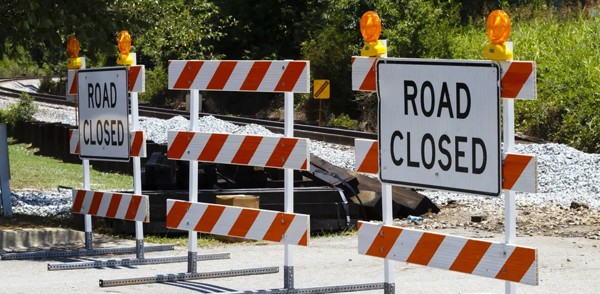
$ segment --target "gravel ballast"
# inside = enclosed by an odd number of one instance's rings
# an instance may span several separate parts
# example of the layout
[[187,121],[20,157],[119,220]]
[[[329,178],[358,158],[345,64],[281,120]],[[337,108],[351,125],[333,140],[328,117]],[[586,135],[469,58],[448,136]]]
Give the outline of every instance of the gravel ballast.
[[[563,210],[569,210],[575,202],[577,210],[586,209],[597,212],[600,207],[600,155],[585,153],[565,145],[551,143],[549,144],[516,144],[515,153],[536,155],[538,159],[538,193],[516,193],[517,205],[518,209],[537,207],[558,209],[558,214],[568,215]],[[16,191],[13,195],[13,212],[45,216],[67,215],[71,205],[70,191],[56,192]],[[503,215],[504,197],[488,197],[440,191],[419,190],[439,206],[449,208],[456,205],[464,207],[474,215],[478,211],[486,212],[495,211]],[[167,130],[187,130],[189,125],[188,120],[180,116],[166,120],[144,117],[140,118],[140,127],[147,135],[148,139],[160,144],[167,144]],[[354,147],[315,141],[311,141],[311,152],[316,155],[337,166],[351,170],[354,166]],[[268,135],[280,136],[259,125],[238,126],[210,116],[199,118],[200,131],[220,133]],[[54,122],[75,125],[75,111],[73,107],[57,106],[38,102],[38,111],[35,116],[37,121]],[[16,99],[0,97],[0,108],[6,108],[8,103],[14,103]],[[427,216],[425,222],[417,225],[427,224]],[[436,217],[430,216],[430,220]]]

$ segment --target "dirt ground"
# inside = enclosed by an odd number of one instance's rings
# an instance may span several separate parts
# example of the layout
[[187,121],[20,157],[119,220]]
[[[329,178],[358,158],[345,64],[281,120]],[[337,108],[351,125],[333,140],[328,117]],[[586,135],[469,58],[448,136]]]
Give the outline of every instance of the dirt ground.
[[[594,240],[600,240],[600,209],[587,207],[573,202],[570,207],[562,207],[558,205],[517,205],[517,236],[544,236],[567,237],[581,237]],[[457,228],[474,229],[481,234],[486,232],[493,233],[504,233],[504,209],[495,205],[486,203],[480,204],[460,203],[454,202],[440,207],[441,211],[437,214],[428,214],[421,216],[423,221],[410,222],[406,219],[395,220],[394,224],[399,226],[410,227],[426,230],[433,229],[453,229]]]

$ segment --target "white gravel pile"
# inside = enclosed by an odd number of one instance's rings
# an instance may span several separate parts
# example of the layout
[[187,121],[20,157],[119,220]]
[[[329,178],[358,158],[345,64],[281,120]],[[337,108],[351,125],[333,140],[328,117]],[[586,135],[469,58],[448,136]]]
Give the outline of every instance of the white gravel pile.
[[[562,144],[516,144],[515,153],[538,155],[538,173],[539,193],[517,193],[517,204],[525,205],[534,204],[556,204],[567,206],[573,201],[587,204],[590,207],[600,207],[600,155],[584,153]],[[70,192],[39,192],[16,192],[13,202],[15,211],[30,214],[59,215],[64,214],[70,206]],[[144,117],[140,118],[140,127],[147,135],[148,139],[160,144],[167,144],[167,132],[171,130],[189,130],[189,121],[183,117],[179,116],[168,120]],[[351,170],[354,166],[354,152],[352,147],[333,144],[316,141],[311,141],[311,152],[316,155],[337,166]],[[270,135],[281,136],[280,134],[274,134],[262,126],[252,124],[241,127],[210,116],[199,118],[199,131],[206,132],[240,134]],[[75,110],[71,107],[56,106],[43,103],[39,103],[38,111],[35,117],[37,121],[56,122],[75,125]],[[488,197],[439,191],[427,191],[421,191],[437,204],[443,204],[449,201],[488,202],[499,205],[503,205],[503,197]],[[14,103],[14,99],[0,97],[0,107],[4,108],[9,103]]]

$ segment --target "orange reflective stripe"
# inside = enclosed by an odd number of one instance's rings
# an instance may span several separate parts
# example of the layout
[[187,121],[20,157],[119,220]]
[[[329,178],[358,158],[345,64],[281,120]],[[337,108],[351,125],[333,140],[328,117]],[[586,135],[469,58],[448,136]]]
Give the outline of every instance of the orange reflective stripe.
[[206,87],[207,90],[222,90],[225,86],[237,64],[237,61],[221,61],[218,66],[210,81]]
[[128,89],[130,92],[134,90],[133,89],[137,80],[137,78],[139,74],[141,71],[141,66],[131,66],[129,70],[129,74],[128,79],[129,87]]
[[239,90],[248,91],[256,91],[260,85],[264,78],[272,62],[268,61],[257,61],[253,63],[253,64],[249,72]]
[[535,249],[516,247],[504,265],[497,274],[495,278],[516,282],[520,282],[523,277],[527,272],[536,259]]
[[240,164],[247,165],[250,161],[255,153],[261,142],[264,137],[256,136],[245,136],[238,150],[230,163],[235,164]]
[[517,181],[529,163],[532,159],[531,156],[512,154],[507,154],[507,155],[502,166],[502,174],[503,178],[502,189],[511,189]]
[[107,211],[106,217],[113,218],[115,217],[118,211],[122,197],[122,194],[115,193],[117,194],[113,194],[113,195],[110,202],[109,207]]
[[136,131],[135,133],[134,131],[134,136],[133,141],[131,146],[130,155],[133,156],[139,156],[140,153],[142,148],[143,140],[143,133],[140,131]]
[[361,85],[359,88],[360,90],[371,91],[376,91],[376,70],[375,68],[376,62],[373,62],[373,63]]
[[291,92],[296,84],[298,80],[306,65],[306,62],[290,61],[287,66],[283,74],[274,90],[274,91]]
[[182,158],[183,155],[194,136],[194,132],[178,132],[175,138],[169,148],[167,152],[167,158],[173,158],[177,159]]
[[424,232],[410,255],[406,261],[412,263],[423,265],[427,265],[441,244],[445,237],[445,236],[437,234],[428,233]]
[[403,230],[401,228],[397,228],[385,226],[382,226],[379,231],[366,253],[368,255],[380,257],[384,258],[388,255],[396,241],[399,236]]
[[510,65],[506,73],[502,78],[501,82],[502,90],[501,97],[506,98],[516,98],[518,94],[521,90],[525,83],[533,72],[533,64],[529,62],[514,62],[510,64]]
[[80,212],[81,212],[82,207],[86,192],[85,190],[77,190],[77,192],[73,205],[73,212],[79,213]]
[[298,140],[299,139],[293,138],[280,138],[278,142],[266,164],[266,166],[275,167],[282,167],[286,162],[294,148]]
[[78,71],[76,71],[73,78],[73,83],[71,85],[69,92],[69,94],[76,95],[78,94]]
[[370,148],[358,169],[359,172],[372,173],[377,173],[378,171],[378,143],[374,142],[371,146]]
[[297,245],[308,246],[308,233],[309,232],[305,231],[302,237]]
[[125,217],[125,219],[132,220],[134,220],[138,211],[139,207],[140,206],[142,197],[138,195],[132,195]]
[[264,240],[279,242],[282,240],[284,235],[291,224],[295,216],[290,214],[278,213],[271,224],[264,236],[263,239]]
[[198,231],[210,233],[215,225],[219,219],[225,208],[224,206],[208,205],[206,209],[200,220],[198,222],[193,231]]
[[180,224],[192,203],[189,202],[175,201],[172,206],[170,210],[168,211],[166,219],[166,227],[171,228],[177,228]]
[[203,61],[188,61],[184,67],[180,75],[174,85],[173,88],[185,89],[189,89],[195,79],[203,64]]
[[466,273],[472,273],[479,263],[492,243],[469,239],[465,244],[449,269],[450,270]]
[[228,234],[230,236],[245,237],[248,232],[254,223],[260,212],[261,211],[249,209],[243,209],[233,225],[231,229]]
[[92,215],[96,215],[100,206],[104,193],[102,192],[94,192],[91,204],[89,210],[88,209],[88,214]]
[[211,134],[205,146],[196,160],[202,161],[213,162],[218,155],[229,135],[227,134]]

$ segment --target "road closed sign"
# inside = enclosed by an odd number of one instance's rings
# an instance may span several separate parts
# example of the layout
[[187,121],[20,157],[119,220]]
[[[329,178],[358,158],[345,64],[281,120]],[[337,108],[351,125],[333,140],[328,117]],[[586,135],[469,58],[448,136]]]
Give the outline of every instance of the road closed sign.
[[91,159],[113,161],[128,161],[130,157],[130,144],[128,116],[129,112],[128,95],[128,74],[125,67],[106,67],[108,68],[88,69],[80,70],[78,76],[79,110],[80,158],[85,159]]
[[435,189],[496,196],[501,192],[500,109],[500,70],[498,65],[489,61],[430,60],[420,59],[399,59],[387,58],[377,61],[377,88],[379,99],[379,150],[380,178],[382,182],[413,187]]

